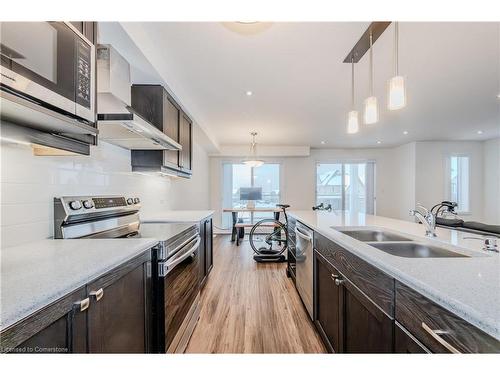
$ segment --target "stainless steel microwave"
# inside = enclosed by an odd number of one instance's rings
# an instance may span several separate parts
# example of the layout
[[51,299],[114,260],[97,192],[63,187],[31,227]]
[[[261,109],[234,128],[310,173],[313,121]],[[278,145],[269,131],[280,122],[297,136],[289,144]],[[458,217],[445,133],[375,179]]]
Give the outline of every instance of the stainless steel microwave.
[[87,121],[91,123],[95,123],[95,46],[71,24],[64,22],[0,22],[0,53],[1,57],[0,78],[2,89],[27,98],[49,108]]

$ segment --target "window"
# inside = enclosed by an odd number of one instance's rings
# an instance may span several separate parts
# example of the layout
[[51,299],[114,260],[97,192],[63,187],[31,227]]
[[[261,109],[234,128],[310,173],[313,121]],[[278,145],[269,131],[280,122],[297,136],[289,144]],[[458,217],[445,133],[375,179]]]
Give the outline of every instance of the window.
[[449,172],[448,176],[449,180],[449,188],[448,195],[450,200],[458,204],[457,211],[461,213],[465,213],[469,212],[469,156],[451,156],[449,162]]
[[[280,164],[274,163],[268,163],[256,168],[250,167],[242,163],[223,163],[223,176],[222,197],[223,207],[237,207],[246,205],[247,201],[240,201],[240,188],[245,187],[262,187],[262,200],[254,202],[256,207],[273,207],[280,202]],[[223,215],[223,226],[228,228],[231,224],[231,214],[227,213]],[[255,213],[253,220],[271,216],[271,213]],[[238,216],[242,217],[245,215],[241,214]]]
[[375,176],[375,162],[358,162],[356,163],[318,163],[316,173],[316,204],[324,203],[325,205],[331,204],[334,210],[353,210],[374,215],[375,209],[374,180]]

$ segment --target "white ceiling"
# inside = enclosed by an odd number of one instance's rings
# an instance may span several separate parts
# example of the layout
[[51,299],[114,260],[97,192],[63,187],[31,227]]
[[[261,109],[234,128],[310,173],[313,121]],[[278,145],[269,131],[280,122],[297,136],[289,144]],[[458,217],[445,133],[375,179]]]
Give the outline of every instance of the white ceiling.
[[[408,107],[396,112],[386,110],[386,82],[392,75],[393,30],[392,24],[374,45],[375,92],[381,109],[380,123],[362,127],[359,134],[346,135],[346,115],[350,105],[350,65],[341,63],[369,23],[272,23],[259,33],[237,33],[220,23],[162,23],[122,23],[123,27],[201,126],[213,136],[219,144],[240,144],[249,142],[251,130],[259,132],[257,140],[260,144],[287,145],[308,145],[312,147],[380,147],[400,144],[416,140],[478,140],[500,136],[500,100],[496,97],[500,92],[500,29],[498,23],[400,23],[400,73],[407,77]],[[368,54],[356,66],[356,100],[358,110],[362,110],[362,101],[368,94]],[[245,93],[248,89],[254,93],[250,98]],[[242,28],[257,27],[250,25],[238,25]]]

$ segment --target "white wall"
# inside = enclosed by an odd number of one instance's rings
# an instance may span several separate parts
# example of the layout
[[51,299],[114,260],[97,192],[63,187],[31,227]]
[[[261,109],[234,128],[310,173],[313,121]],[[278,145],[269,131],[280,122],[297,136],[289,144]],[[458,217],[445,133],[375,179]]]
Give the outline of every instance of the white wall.
[[[376,214],[409,221],[414,219],[407,212],[419,202],[428,207],[445,199],[445,157],[454,153],[470,155],[471,159],[471,185],[470,190],[471,202],[471,215],[465,216],[465,220],[476,220],[494,224],[500,223],[500,183],[499,179],[500,161],[499,140],[484,142],[477,141],[459,142],[414,142],[391,148],[311,150],[311,156],[305,157],[262,158],[266,161],[282,163],[282,202],[289,204],[296,210],[309,210],[315,203],[315,166],[317,162],[372,160],[376,161],[376,180],[375,184],[376,204]],[[220,213],[222,209],[221,192],[221,162],[226,161],[240,161],[241,159],[212,156],[210,164],[211,172],[211,208],[216,211],[215,220],[216,225],[220,226]],[[486,209],[486,200],[491,203]],[[483,168],[487,171],[483,175]]]
[[449,198],[447,194],[445,181],[446,175],[445,159],[454,154],[466,155],[470,157],[470,214],[466,215],[460,215],[466,220],[475,220],[480,221],[484,220],[483,213],[483,142],[477,141],[465,141],[461,142],[416,142],[416,173],[415,196],[416,202],[428,207],[436,203]]
[[483,215],[486,223],[500,224],[500,138],[495,139],[484,142],[483,152],[484,168],[483,183],[484,193],[483,204],[484,210]]
[[196,141],[193,146],[194,159],[192,180],[188,180],[165,177],[144,175],[131,172],[130,159],[130,151],[100,141],[99,147],[92,147],[90,156],[39,157],[33,156],[30,146],[1,143],[1,245],[4,247],[51,237],[53,233],[53,197],[65,195],[113,194],[139,197],[142,202],[142,213],[150,213],[166,209],[194,208],[199,209],[208,208],[209,204],[208,190],[200,187],[208,187],[208,155]]

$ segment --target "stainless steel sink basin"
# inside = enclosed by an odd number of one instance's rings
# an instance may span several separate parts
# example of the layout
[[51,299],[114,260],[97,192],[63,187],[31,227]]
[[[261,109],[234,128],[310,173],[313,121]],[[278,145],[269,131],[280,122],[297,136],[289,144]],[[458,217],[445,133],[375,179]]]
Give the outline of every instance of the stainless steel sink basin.
[[362,242],[377,242],[400,241],[411,241],[411,239],[395,234],[386,232],[381,230],[371,230],[368,229],[364,230],[340,230],[340,232]]
[[437,258],[460,257],[470,257],[465,255],[442,248],[434,246],[425,245],[412,242],[406,242],[404,243],[374,243],[370,245],[389,254],[396,256],[410,258]]

